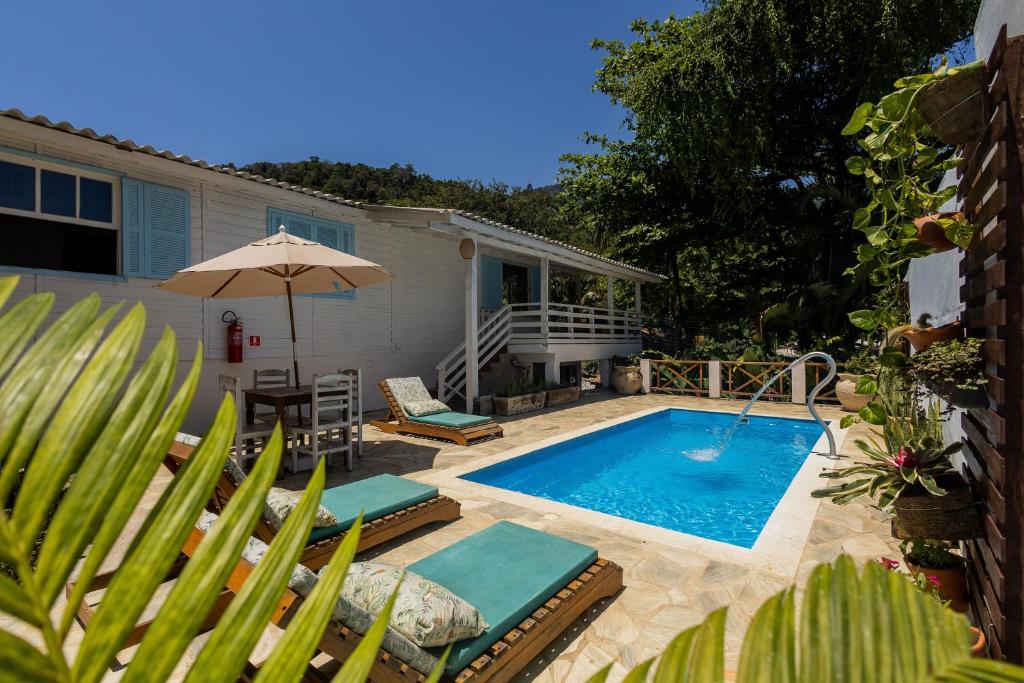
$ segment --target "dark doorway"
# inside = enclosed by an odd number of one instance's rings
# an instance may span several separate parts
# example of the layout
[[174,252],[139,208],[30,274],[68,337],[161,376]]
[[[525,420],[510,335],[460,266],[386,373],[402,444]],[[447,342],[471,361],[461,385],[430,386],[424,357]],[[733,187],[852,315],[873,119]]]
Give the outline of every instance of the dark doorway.
[[505,263],[504,262],[502,271],[503,291],[504,304],[516,304],[529,303],[530,299],[529,294],[529,273],[526,267]]

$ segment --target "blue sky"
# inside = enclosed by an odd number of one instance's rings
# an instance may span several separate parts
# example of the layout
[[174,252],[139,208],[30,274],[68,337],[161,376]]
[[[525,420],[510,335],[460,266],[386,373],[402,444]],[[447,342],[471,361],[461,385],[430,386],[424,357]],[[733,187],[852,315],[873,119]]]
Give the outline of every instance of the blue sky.
[[628,38],[632,18],[689,14],[703,4],[694,0],[508,0],[279,2],[197,2],[190,0],[171,3],[127,2],[10,3],[5,9],[0,35],[7,61],[0,73],[0,108],[12,107],[214,162],[301,159],[314,155],[327,159],[381,165],[407,162],[436,177],[495,179],[517,184],[553,182],[561,153],[583,149],[579,136],[585,129],[616,134],[622,114],[590,88],[601,56],[589,48],[591,38]]

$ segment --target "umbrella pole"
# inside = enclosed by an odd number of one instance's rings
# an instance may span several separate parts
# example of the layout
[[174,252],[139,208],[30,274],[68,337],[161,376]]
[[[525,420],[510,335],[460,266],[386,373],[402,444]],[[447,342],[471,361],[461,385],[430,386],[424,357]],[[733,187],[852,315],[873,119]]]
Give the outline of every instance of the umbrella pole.
[[297,359],[296,342],[296,332],[292,298],[291,281],[287,265],[285,268],[285,280],[290,322],[293,362],[294,380],[296,389],[300,388],[299,373],[299,368]]

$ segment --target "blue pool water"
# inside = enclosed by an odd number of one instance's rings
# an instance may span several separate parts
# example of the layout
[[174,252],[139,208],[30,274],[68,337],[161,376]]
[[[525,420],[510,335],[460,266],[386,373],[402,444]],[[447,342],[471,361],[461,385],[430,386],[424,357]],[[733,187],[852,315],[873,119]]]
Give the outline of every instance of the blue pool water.
[[740,425],[723,453],[714,455],[720,439],[736,417],[731,414],[668,409],[575,438],[461,476],[462,479],[536,496],[750,549],[823,430],[815,421],[751,416],[748,424]]

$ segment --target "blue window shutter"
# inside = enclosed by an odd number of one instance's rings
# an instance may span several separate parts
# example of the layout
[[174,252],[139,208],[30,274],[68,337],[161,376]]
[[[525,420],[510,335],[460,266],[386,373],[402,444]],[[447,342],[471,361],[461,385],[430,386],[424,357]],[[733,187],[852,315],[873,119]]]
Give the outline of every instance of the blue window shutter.
[[[280,226],[284,225],[288,233],[304,239],[315,241],[330,248],[351,254],[355,254],[355,225],[337,222],[311,216],[269,207],[267,212],[268,218],[268,236],[277,233]],[[311,295],[347,299],[354,299],[356,295],[354,288],[346,291],[329,292]]]
[[123,274],[126,277],[144,277],[143,214],[143,183],[129,178],[123,178],[121,182],[122,206],[121,218],[122,228]]
[[484,309],[496,310],[503,306],[503,264],[501,260],[488,256],[481,256],[481,268],[482,290],[480,298],[480,307]]
[[541,284],[540,271],[540,267],[531,267],[529,270],[529,293],[530,301],[534,303],[540,303],[540,290]]
[[143,211],[145,232],[146,275],[153,278],[166,278],[189,265],[189,234],[190,230],[189,211],[190,194],[183,190],[146,183],[144,189]]

